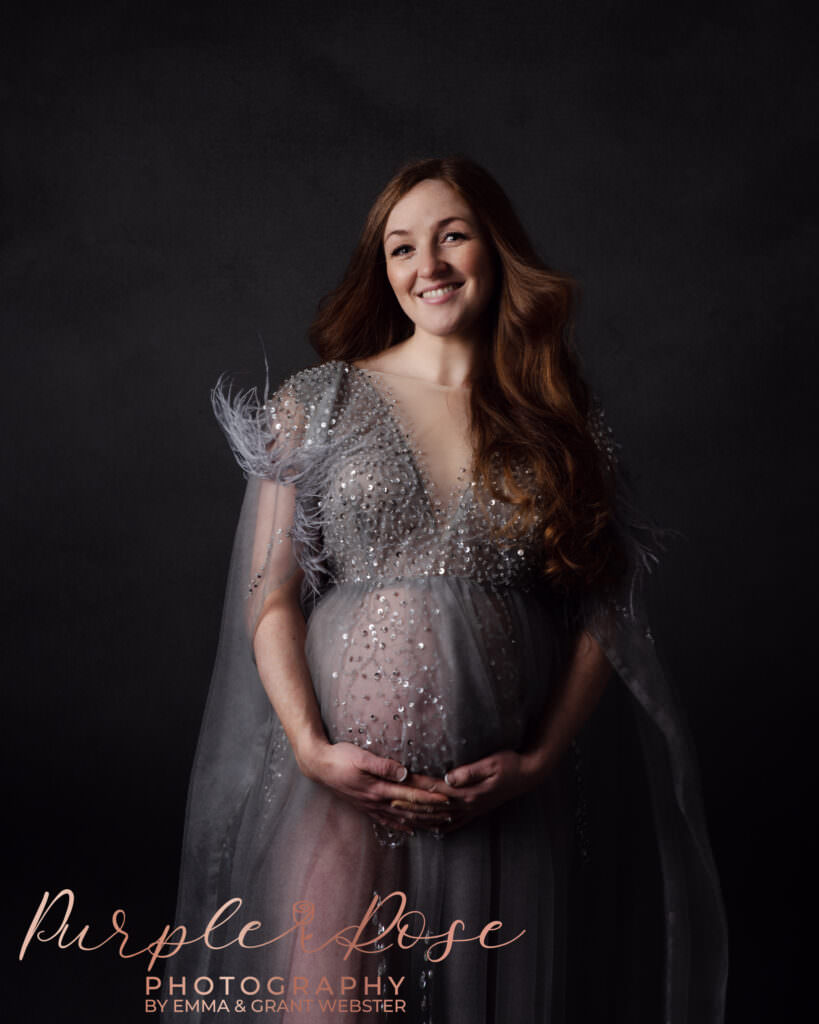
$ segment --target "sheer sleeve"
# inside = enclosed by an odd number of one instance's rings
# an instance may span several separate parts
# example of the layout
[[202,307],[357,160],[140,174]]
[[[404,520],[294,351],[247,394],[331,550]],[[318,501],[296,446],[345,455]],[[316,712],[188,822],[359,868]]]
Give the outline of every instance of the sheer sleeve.
[[244,619],[248,635],[251,640],[263,612],[273,593],[301,572],[295,534],[297,485],[307,469],[305,451],[311,424],[308,410],[292,381],[288,381],[268,401],[260,401],[255,390],[234,396],[220,383],[213,393],[214,412],[227,437],[238,463],[248,478],[247,511],[243,531],[248,545]]
[[[664,1022],[672,1024],[718,1024],[723,1021],[727,966],[727,933],[718,875],[711,851],[694,745],[679,696],[657,655],[643,596],[643,583],[672,531],[661,530],[639,515],[618,455],[618,447],[598,405],[593,410],[590,426],[600,452],[617,479],[616,528],[627,556],[627,570],[617,588],[587,597],[581,611],[582,626],[599,642],[621,683],[610,699],[620,703],[620,746],[624,736],[634,737],[636,775],[647,796],[647,832],[653,834],[664,924],[661,936]],[[645,877],[636,877],[631,897],[634,920],[638,920],[650,888]],[[638,843],[637,836],[620,829],[619,846]],[[631,864],[641,863],[634,846],[625,853]],[[609,820],[608,827],[613,833],[620,825]],[[610,764],[603,766],[603,773],[613,770]]]
[[302,577],[301,597],[304,609],[322,592],[327,576],[320,526],[320,492],[332,430],[331,423],[339,372],[333,363],[299,372],[283,384],[270,399],[260,400],[255,389],[235,395],[220,381],[213,393],[214,412],[248,481],[248,504],[240,531],[250,549],[245,553],[247,568],[245,623],[251,639],[272,594],[299,573]]
[[[218,646],[189,786],[177,914],[177,920],[202,928],[219,904],[241,892],[234,857],[245,804],[265,774],[264,766],[275,763],[274,750],[286,748],[286,737],[258,677],[251,643],[258,621],[273,593],[300,574],[302,610],[310,596],[321,589],[325,576],[315,507],[316,471],[324,456],[328,425],[337,382],[334,368],[323,366],[302,371],[283,384],[270,400],[261,399],[255,390],[235,395],[220,382],[213,394],[214,411],[248,480],[232,550]],[[192,971],[197,969],[198,946],[188,951]]]

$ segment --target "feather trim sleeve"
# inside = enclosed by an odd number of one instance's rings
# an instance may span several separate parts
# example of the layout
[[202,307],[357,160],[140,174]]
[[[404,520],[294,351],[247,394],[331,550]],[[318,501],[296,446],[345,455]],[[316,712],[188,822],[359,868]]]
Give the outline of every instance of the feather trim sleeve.
[[271,397],[261,397],[256,388],[234,393],[223,377],[212,392],[213,409],[240,467],[249,481],[249,492],[255,496],[255,522],[251,577],[247,586],[252,606],[247,616],[251,630],[258,619],[271,592],[289,580],[297,569],[303,572],[302,599],[303,607],[319,596],[328,581],[320,525],[320,501],[322,470],[332,435],[332,421],[340,375],[339,364],[328,363],[301,371],[284,382]]

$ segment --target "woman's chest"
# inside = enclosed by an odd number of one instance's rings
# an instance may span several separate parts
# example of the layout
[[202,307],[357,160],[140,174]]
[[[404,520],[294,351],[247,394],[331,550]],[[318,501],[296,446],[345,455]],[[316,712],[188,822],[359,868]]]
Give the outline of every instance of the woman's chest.
[[[441,432],[437,440],[442,449],[452,443],[454,452],[435,452],[428,443],[423,449],[416,443],[418,435],[408,432],[387,406],[379,407],[376,400],[370,409],[352,407],[338,411],[331,440],[324,452],[325,466],[313,511],[330,571],[338,582],[361,582],[446,574],[505,584],[519,582],[530,575],[537,562],[537,536],[531,533],[527,538],[502,537],[503,527],[514,515],[514,506],[493,497],[472,479],[471,464],[467,466],[462,434]],[[451,479],[430,473],[430,454],[437,470],[460,463]]]

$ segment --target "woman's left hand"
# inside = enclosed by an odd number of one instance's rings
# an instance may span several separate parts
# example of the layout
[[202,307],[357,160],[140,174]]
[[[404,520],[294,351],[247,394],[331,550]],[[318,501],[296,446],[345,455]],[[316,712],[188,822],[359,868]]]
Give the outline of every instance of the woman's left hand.
[[[414,821],[415,827],[430,828],[443,833],[452,831],[508,801],[536,787],[543,779],[543,772],[533,754],[524,754],[505,749],[468,764],[462,765],[448,772],[443,781],[435,780],[435,791],[445,795],[451,800],[446,812],[446,821],[423,822],[419,820]],[[420,788],[430,788],[429,784],[433,780],[425,776],[410,776],[408,782]]]

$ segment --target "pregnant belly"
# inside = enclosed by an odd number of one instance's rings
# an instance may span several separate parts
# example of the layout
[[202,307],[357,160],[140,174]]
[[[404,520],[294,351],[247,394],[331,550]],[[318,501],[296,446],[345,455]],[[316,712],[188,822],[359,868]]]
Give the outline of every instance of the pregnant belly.
[[344,584],[327,593],[309,619],[306,647],[308,662],[327,731],[332,741],[350,741],[381,756],[391,756],[416,771],[439,775],[455,765],[471,761],[499,749],[521,749],[543,711],[545,701],[565,661],[566,642],[551,602],[536,594],[512,588],[494,591],[462,578],[441,576],[399,582],[375,589],[359,584]]

